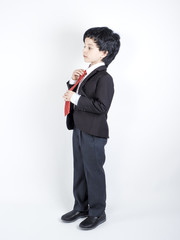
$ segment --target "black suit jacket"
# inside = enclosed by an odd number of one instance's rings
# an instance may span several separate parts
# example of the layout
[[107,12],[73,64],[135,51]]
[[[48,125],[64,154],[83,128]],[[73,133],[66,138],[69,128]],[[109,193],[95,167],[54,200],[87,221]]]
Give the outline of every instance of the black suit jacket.
[[[114,86],[112,77],[106,72],[106,66],[100,66],[90,73],[84,80],[81,84],[79,88],[79,92],[78,92],[81,96],[79,99],[77,106],[75,106],[71,103],[70,113],[67,117],[67,121],[66,121],[68,129],[72,129],[75,127],[88,134],[99,137],[105,138],[109,138],[109,133],[107,121],[107,114],[111,104],[114,93]],[[72,86],[67,82],[69,88]],[[77,87],[73,90],[76,91]]]

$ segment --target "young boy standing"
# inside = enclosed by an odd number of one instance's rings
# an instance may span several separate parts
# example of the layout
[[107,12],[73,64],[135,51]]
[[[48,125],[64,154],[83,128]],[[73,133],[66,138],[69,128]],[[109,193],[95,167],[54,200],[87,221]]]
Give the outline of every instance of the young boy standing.
[[[88,70],[79,69],[75,70],[72,75],[72,79],[68,83],[69,90],[64,94],[64,100],[66,101],[66,105],[67,125],[68,129],[73,129],[73,146],[74,172],[73,191],[75,200],[73,210],[62,216],[61,219],[66,222],[71,222],[81,218],[86,217],[86,219],[80,223],[79,227],[84,230],[93,229],[106,220],[105,210],[106,204],[106,190],[105,175],[103,167],[105,160],[105,154],[104,150],[109,134],[107,122],[107,114],[111,104],[114,92],[114,86],[112,77],[106,72],[107,67],[115,57],[119,50],[120,46],[120,36],[107,27],[99,27],[89,29],[85,32],[83,37],[84,45],[83,56],[85,62],[90,63]],[[67,106],[69,103],[70,113]]]

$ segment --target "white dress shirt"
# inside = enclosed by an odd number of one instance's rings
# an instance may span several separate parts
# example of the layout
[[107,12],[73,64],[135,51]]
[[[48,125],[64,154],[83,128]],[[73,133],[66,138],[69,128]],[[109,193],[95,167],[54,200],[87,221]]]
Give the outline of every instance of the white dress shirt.
[[[81,84],[88,75],[97,68],[101,66],[105,65],[104,62],[100,62],[100,63],[95,64],[91,66],[86,70],[87,74],[85,76],[80,82],[77,89],[76,93],[73,94],[70,101],[74,104],[77,105],[80,97],[82,96],[78,94],[79,88]],[[76,80],[71,79],[69,82],[69,84],[73,85],[74,84],[76,83]]]

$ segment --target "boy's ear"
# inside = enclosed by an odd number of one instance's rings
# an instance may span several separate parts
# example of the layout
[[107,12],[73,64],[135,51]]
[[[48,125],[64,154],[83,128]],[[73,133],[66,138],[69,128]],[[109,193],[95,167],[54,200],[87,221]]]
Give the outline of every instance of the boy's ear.
[[104,58],[108,55],[108,51],[103,51],[103,55],[102,58]]

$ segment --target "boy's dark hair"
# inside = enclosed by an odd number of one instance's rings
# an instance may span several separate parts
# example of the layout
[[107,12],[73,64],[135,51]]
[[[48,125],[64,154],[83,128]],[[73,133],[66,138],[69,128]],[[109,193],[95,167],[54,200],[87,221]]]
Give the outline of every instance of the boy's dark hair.
[[107,66],[110,64],[117,54],[119,50],[120,46],[120,36],[116,33],[115,33],[110,29],[106,27],[94,27],[96,28],[91,28],[87,30],[84,34],[83,39],[84,43],[86,38],[90,38],[94,40],[98,47],[100,51],[108,51],[108,53],[106,57],[102,60],[105,64]]

